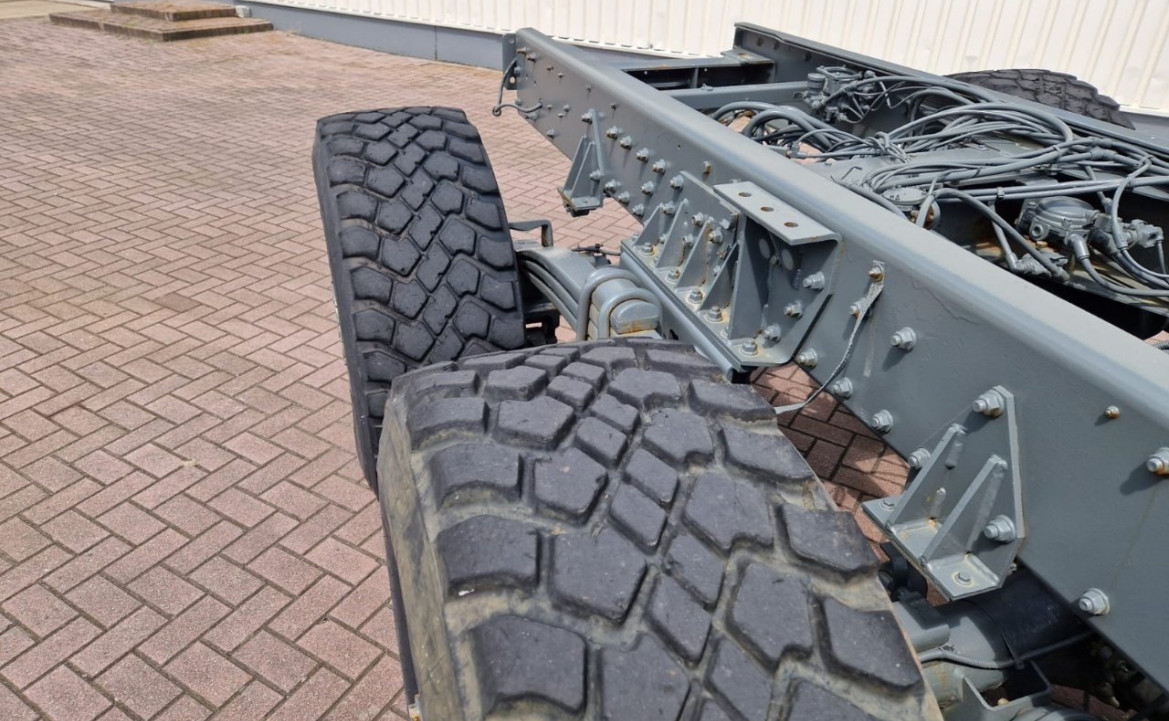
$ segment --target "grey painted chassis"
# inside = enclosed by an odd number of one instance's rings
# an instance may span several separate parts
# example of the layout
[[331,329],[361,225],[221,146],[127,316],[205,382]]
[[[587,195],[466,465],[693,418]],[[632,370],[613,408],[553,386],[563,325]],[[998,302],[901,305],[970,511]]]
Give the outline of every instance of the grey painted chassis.
[[[692,343],[732,373],[799,359],[818,382],[849,380],[842,401],[920,468],[904,495],[866,508],[902,551],[952,599],[993,591],[1020,564],[1163,687],[1169,684],[1169,523],[1169,485],[1148,465],[1169,442],[1169,356],[1095,317],[931,234],[690,109],[700,93],[718,93],[723,100],[782,97],[791,89],[769,82],[707,90],[658,91],[640,80],[636,68],[607,65],[531,29],[505,40],[505,65],[516,59],[514,82],[520,112],[561,151],[576,161],[562,194],[582,212],[606,196],[639,217],[644,231],[622,243],[620,283],[660,307],[662,333]],[[721,58],[647,65],[644,74],[662,70],[750,68],[763,63],[815,66],[814,55],[899,75],[914,71],[747,25],[737,27],[735,49]],[[1060,116],[1073,127],[1153,146],[1151,139],[1067,113]],[[583,294],[584,328],[611,324],[595,295]],[[530,248],[520,254],[526,267],[559,268],[552,249]],[[894,333],[912,328],[914,343],[895,345]],[[994,521],[1007,530],[996,540],[984,532]],[[797,301],[801,314],[778,314]]]

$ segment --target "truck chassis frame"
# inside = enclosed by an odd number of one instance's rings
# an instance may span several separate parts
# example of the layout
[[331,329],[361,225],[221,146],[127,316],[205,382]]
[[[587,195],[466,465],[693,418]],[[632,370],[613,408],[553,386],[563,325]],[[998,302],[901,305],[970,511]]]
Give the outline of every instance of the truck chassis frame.
[[[753,26],[739,25],[733,49],[720,58],[600,63],[587,52],[526,29],[504,40],[505,85],[518,93],[511,105],[574,163],[560,194],[570,212],[583,214],[607,201],[618,203],[644,224],[641,233],[622,241],[619,265],[599,269],[578,254],[538,243],[519,247],[522,274],[584,338],[640,334],[656,325],[662,336],[691,343],[731,375],[795,361],[909,461],[914,471],[903,495],[867,503],[865,509],[898,549],[948,600],[945,622],[921,603],[897,603],[898,614],[923,662],[961,656],[958,618],[985,611],[999,623],[1011,616],[1017,629],[998,628],[989,642],[997,656],[991,666],[947,681],[926,669],[939,699],[955,701],[972,690],[1021,667],[1052,638],[1019,629],[1059,615],[1062,629],[1087,625],[1162,687],[1169,683],[1169,626],[1162,609],[1169,590],[1169,527],[1157,520],[1169,514],[1169,495],[1163,474],[1169,463],[1169,358],[1140,339],[928,232],[693,110],[741,100],[790,101],[802,83],[793,81],[829,63],[901,76],[922,73]],[[1152,139],[1080,116],[1051,110],[1073,128],[1163,153]],[[1015,718],[966,696],[951,718]],[[949,623],[949,633],[931,637],[931,629]],[[1006,583],[1012,575],[1029,577],[1025,584]]]

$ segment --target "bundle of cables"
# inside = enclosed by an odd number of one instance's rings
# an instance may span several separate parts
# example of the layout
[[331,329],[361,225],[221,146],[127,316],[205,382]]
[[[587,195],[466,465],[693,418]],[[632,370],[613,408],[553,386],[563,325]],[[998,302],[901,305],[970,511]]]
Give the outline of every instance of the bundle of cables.
[[[1169,161],[1115,138],[1079,136],[1055,114],[1020,104],[1004,103],[971,86],[955,81],[898,76],[866,76],[843,84],[809,105],[819,108],[831,107],[836,126],[794,105],[778,105],[760,102],[734,102],[716,110],[712,117],[723,124],[741,126],[741,133],[787,157],[813,163],[869,157],[887,159],[854,181],[836,181],[893,212],[910,215],[921,226],[946,203],[962,203],[991,222],[1009,268],[1019,272],[1038,272],[1064,281],[1069,277],[1058,254],[1042,250],[995,210],[996,203],[1068,196],[1094,196],[1105,219],[1103,236],[1110,236],[1109,242],[1092,242],[1085,236],[1067,241],[1076,261],[1093,281],[1113,292],[1133,297],[1169,299],[1169,279],[1158,235],[1154,255],[1160,267],[1153,270],[1133,257],[1119,212],[1123,194],[1136,189],[1169,185]],[[860,136],[838,126],[861,124],[877,108],[907,108],[909,121],[891,130]],[[892,192],[906,188],[922,190],[920,206],[909,210],[888,200]],[[997,138],[993,153],[947,158],[944,152],[961,148],[988,148]],[[1101,259],[1125,283],[1101,276],[1093,260]],[[1020,264],[1010,245],[1022,249],[1034,262]],[[1023,148],[1005,153],[1002,148]]]

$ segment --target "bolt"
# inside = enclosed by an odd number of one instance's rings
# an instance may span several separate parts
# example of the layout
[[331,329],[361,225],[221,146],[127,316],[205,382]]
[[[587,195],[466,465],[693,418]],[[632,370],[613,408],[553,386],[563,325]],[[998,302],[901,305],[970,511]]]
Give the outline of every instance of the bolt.
[[672,269],[668,274],[668,279],[672,281],[677,281],[680,277],[680,269]]
[[800,352],[796,357],[796,363],[801,366],[809,368],[813,368],[817,365],[818,359],[817,352],[813,349],[807,349]]
[[557,131],[554,129],[548,129],[550,130],[546,131],[546,136],[550,138],[555,138],[557,135]]
[[799,301],[795,301],[786,305],[784,310],[785,316],[796,318],[801,317],[803,312],[802,305]]
[[928,462],[932,455],[930,451],[923,448],[919,448],[911,453],[907,458],[907,462],[910,467],[914,469],[920,469]]
[[879,266],[874,265],[869,271],[868,275],[872,280],[877,281],[884,279],[884,273],[883,269]]
[[672,203],[666,203],[661,206],[664,215],[670,216],[674,214],[676,210],[676,206]]
[[650,152],[648,148],[641,148],[634,154],[636,159],[642,162],[647,162]]
[[713,307],[703,313],[706,319],[711,322],[721,322],[723,319],[723,310],[719,307]]
[[881,505],[885,508],[891,510],[896,507],[896,499],[894,498],[888,497],[881,500]]
[[755,341],[745,341],[740,347],[741,352],[746,355],[756,355],[758,351],[758,347]]
[[1120,409],[1114,405],[1110,405],[1105,409],[1104,413],[1105,417],[1111,420],[1115,419],[1120,417]]
[[627,149],[631,147],[633,143],[631,136],[623,136],[619,141],[619,145],[623,148]]
[[628,192],[622,192],[616,196],[616,200],[622,204],[629,204],[631,197]]
[[709,175],[713,170],[713,165],[708,161],[704,161],[703,166],[703,175]]
[[712,243],[716,244],[720,244],[724,239],[724,235],[722,230],[718,228],[712,228],[708,234],[708,240]]
[[818,291],[823,289],[825,284],[825,277],[823,273],[819,272],[807,276],[803,281],[802,286],[806,289]]
[[700,227],[704,224],[706,220],[706,216],[701,213],[697,213],[692,217],[692,222],[695,227]]
[[666,166],[664,161],[659,159],[652,164],[651,169],[654,172],[660,174],[665,172]]
[[589,176],[590,180],[594,181],[594,182],[598,181],[602,179],[604,175],[602,171],[598,169],[591,172]]
[[639,217],[643,216],[645,212],[645,205],[640,203],[633,206],[630,210],[631,213],[636,216]]
[[1101,590],[1097,588],[1089,588],[1077,599],[1077,607],[1083,612],[1090,615],[1097,616],[1107,614],[1110,609],[1110,604],[1108,596]]
[[582,114],[580,118],[583,123],[590,124],[593,122],[593,116],[592,112],[587,112]]
[[863,310],[861,303],[852,303],[848,308],[848,312],[850,316],[859,318],[862,314]]
[[908,326],[895,332],[891,338],[891,345],[904,351],[909,351],[913,349],[916,343],[916,334],[914,330]]
[[695,288],[688,293],[688,298],[689,302],[694,303],[698,303],[702,301],[704,297],[702,290]]
[[619,128],[615,127],[611,127],[605,131],[605,136],[613,140],[617,138],[621,132]]
[[669,186],[674,189],[679,189],[683,187],[684,181],[683,176],[679,174],[672,177],[669,182]]
[[1146,467],[1148,471],[1157,475],[1164,476],[1169,475],[1169,448],[1161,447],[1147,460]]
[[959,584],[965,586],[971,585],[972,581],[971,577],[968,573],[961,571],[954,574],[954,580]]
[[620,185],[618,181],[610,179],[603,186],[603,190],[607,193],[611,193],[615,191]]
[[992,389],[982,394],[973,402],[972,407],[973,410],[985,416],[995,418],[1000,416],[1005,406],[1005,398],[997,391]]
[[782,337],[782,328],[777,324],[772,324],[763,329],[764,338],[772,342],[778,342]]
[[887,410],[880,410],[873,415],[871,425],[874,430],[881,433],[887,433],[892,430],[894,423],[894,419],[891,413]]
[[646,195],[650,195],[654,192],[655,188],[654,183],[650,182],[645,182],[641,187],[641,192]]
[[847,399],[853,395],[854,387],[851,380],[846,377],[835,381],[829,386],[828,390],[837,397]]
[[1017,538],[1017,530],[1013,521],[1005,515],[998,515],[988,523],[984,529],[983,534],[986,538],[1002,543],[1009,543]]

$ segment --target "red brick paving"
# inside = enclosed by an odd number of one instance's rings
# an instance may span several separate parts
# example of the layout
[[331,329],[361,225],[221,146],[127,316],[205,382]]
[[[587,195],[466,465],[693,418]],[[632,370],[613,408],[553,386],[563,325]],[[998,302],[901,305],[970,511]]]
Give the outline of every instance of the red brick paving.
[[[363,51],[277,33],[160,45],[22,20],[1,23],[0,146],[0,717],[72,719],[366,719],[402,717],[401,674],[388,602],[377,508],[353,456],[347,385],[335,324],[308,157],[315,119],[328,113],[392,105],[443,104],[463,106],[483,131],[513,218],[554,217],[560,244],[610,242],[636,227],[612,208],[571,222],[561,213],[554,189],[568,163],[514,115],[490,117],[497,73]],[[845,508],[855,509],[858,497],[893,491],[904,478],[905,466],[830,397],[782,423]],[[773,403],[788,402],[810,391],[809,379],[792,368],[757,377],[756,385]]]

